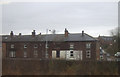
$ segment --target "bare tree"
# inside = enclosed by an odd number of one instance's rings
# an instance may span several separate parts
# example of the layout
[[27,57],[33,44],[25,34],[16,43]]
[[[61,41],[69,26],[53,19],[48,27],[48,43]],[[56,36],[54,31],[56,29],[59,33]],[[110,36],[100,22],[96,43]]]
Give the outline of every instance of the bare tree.
[[110,31],[110,32],[113,37],[113,41],[114,41],[112,46],[110,46],[105,50],[112,54],[115,54],[116,52],[120,52],[120,46],[119,48],[120,44],[120,27],[118,27],[114,29]]

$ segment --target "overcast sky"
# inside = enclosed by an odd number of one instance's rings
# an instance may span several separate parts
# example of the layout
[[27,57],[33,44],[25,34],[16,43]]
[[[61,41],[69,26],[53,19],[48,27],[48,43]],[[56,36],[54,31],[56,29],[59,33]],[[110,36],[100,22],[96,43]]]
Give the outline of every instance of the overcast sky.
[[31,34],[32,30],[36,30],[37,34],[41,32],[43,35],[46,31],[46,29],[56,29],[57,33],[64,33],[64,29],[67,28],[70,33],[81,33],[83,29],[87,34],[94,36],[105,35],[110,35],[110,31],[118,26],[118,3],[116,2],[19,2],[16,3],[12,3],[6,4],[2,6],[2,28],[2,34],[9,34],[12,29],[17,36],[18,33],[27,34]]

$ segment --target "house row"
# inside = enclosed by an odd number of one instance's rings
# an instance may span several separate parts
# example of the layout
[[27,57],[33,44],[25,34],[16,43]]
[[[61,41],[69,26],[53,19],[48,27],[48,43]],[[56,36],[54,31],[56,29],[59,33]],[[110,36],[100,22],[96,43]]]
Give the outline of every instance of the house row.
[[30,59],[49,60],[53,59],[64,60],[73,60],[90,61],[99,60],[99,45],[98,40],[87,34],[82,31],[82,33],[69,33],[67,29],[65,29],[64,34],[36,34],[35,30],[34,29],[31,35],[22,35],[20,32],[19,35],[14,35],[13,31],[11,31],[10,35],[3,35],[2,38],[2,55],[3,59],[9,59],[13,58],[18,59],[26,59],[24,60]]

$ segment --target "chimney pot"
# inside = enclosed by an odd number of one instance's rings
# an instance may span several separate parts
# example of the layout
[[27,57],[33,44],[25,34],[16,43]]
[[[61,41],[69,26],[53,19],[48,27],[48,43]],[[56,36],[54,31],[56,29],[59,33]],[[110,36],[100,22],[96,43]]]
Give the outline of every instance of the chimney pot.
[[35,30],[32,31],[35,32]]
[[35,36],[35,30],[33,30],[32,35],[33,36]]
[[41,34],[42,33],[38,34],[41,35]]
[[15,35],[13,33],[13,31],[11,31],[10,36],[11,36]]
[[82,36],[84,36],[84,31],[82,31]]
[[21,33],[19,33],[19,36],[21,36]]
[[68,31],[65,27],[65,37],[68,37],[69,32]]

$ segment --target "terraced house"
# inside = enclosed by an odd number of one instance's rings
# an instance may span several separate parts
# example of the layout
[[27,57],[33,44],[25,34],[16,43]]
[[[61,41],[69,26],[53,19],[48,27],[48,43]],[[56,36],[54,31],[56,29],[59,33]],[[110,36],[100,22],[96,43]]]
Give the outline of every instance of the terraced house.
[[31,59],[46,60],[46,59],[49,60],[53,59],[62,60],[76,60],[87,61],[91,61],[98,60],[99,58],[99,45],[97,40],[91,36],[87,34],[82,31],[82,33],[69,33],[67,29],[66,28],[64,34],[44,34],[44,35],[40,33],[41,34],[36,35],[36,33],[34,29],[31,35],[22,35],[21,33],[18,35],[14,35],[13,31],[11,31],[10,35],[3,35],[2,38],[2,45],[3,59],[10,59],[14,58],[19,60],[20,59],[27,60]]

